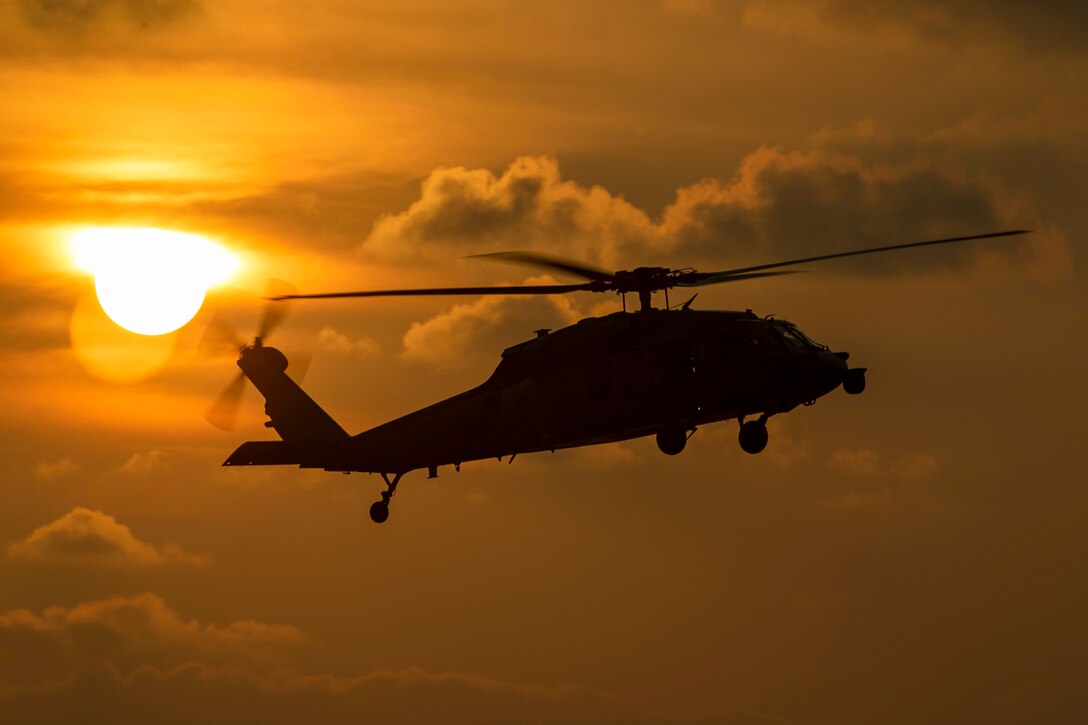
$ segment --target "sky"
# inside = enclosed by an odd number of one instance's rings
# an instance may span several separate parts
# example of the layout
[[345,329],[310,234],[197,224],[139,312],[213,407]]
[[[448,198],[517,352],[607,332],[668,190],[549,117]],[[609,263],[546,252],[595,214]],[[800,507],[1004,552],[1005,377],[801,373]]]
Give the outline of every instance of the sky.
[[[753,723],[1082,722],[1088,717],[1088,542],[1084,464],[1088,298],[1083,190],[1088,187],[1088,14],[1083,3],[790,0],[500,1],[17,0],[0,4],[0,244],[5,257],[0,306],[0,709],[11,722]],[[249,389],[234,432],[213,429],[202,416],[236,370],[232,358],[199,343],[214,318],[251,337],[271,278],[305,291],[570,280],[464,258],[511,249],[558,255],[614,270],[649,264],[706,271],[858,248],[1022,227],[1032,235],[807,266],[804,274],[701,289],[696,309],[746,309],[787,318],[870,372],[863,396],[832,392],[816,404],[770,420],[770,446],[757,457],[739,451],[735,420],[701,427],[680,456],[664,457],[650,439],[492,461],[404,477],[387,524],[372,525],[366,512],[384,486],[376,475],[219,466],[241,441],[268,439],[258,393]],[[303,387],[353,434],[481,383],[507,347],[548,328],[619,310],[615,296],[570,297],[384,299],[295,303],[272,342],[295,361],[311,359]],[[210,239],[238,265],[210,288],[197,315],[174,333],[138,336],[106,318],[73,237],[148,227]]]

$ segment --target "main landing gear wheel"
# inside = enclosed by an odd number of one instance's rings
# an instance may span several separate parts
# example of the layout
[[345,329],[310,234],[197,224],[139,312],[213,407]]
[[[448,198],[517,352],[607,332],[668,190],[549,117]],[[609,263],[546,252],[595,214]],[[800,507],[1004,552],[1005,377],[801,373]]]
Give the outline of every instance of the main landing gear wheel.
[[761,452],[766,448],[769,438],[766,426],[766,418],[762,417],[756,421],[742,422],[740,428],[738,439],[741,447],[746,453],[753,454],[757,454]]
[[389,504],[391,499],[396,492],[396,488],[403,474],[399,473],[395,474],[391,481],[388,474],[382,473],[381,475],[387,486],[387,490],[381,493],[381,500],[372,504],[369,511],[370,517],[374,523],[379,524],[383,523],[389,518]]
[[680,426],[675,424],[666,424],[656,433],[656,441],[660,450],[667,455],[676,455],[683,451],[686,445],[687,435],[686,431]]
[[374,523],[383,523],[388,519],[389,513],[389,505],[384,501],[378,501],[373,503],[369,511],[370,517]]

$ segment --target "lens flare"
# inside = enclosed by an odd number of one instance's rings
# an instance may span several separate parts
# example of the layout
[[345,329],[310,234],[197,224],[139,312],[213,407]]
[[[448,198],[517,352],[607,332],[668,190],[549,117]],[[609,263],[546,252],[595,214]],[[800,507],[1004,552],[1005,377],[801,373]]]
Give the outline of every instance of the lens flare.
[[131,384],[146,380],[161,371],[168,363],[175,350],[177,334],[139,335],[120,327],[107,316],[92,294],[87,294],[78,301],[70,321],[70,331],[73,353],[82,366],[96,377],[107,382]]

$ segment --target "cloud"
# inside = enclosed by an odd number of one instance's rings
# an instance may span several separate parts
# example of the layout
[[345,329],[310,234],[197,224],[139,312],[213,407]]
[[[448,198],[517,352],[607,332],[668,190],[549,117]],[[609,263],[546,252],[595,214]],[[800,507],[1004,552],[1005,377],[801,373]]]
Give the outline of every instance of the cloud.
[[[20,722],[41,721],[44,713],[57,713],[50,721],[67,721],[77,712],[80,722],[139,723],[245,722],[396,723],[461,722],[486,723],[567,723],[626,724],[690,722],[687,718],[672,719],[643,712],[637,704],[590,688],[567,685],[543,686],[517,684],[482,675],[454,672],[432,672],[421,668],[379,669],[359,676],[309,675],[288,668],[266,671],[254,667],[190,662],[171,668],[144,666],[125,672],[108,663],[95,662],[81,667],[64,680],[34,687],[8,688],[0,697],[7,713]],[[747,713],[714,720],[725,725],[753,725],[770,721]]]
[[833,452],[828,460],[828,465],[834,470],[851,475],[864,478],[892,478],[909,481],[916,481],[931,477],[938,467],[938,462],[932,455],[925,453],[906,453],[890,458],[870,449],[840,449]]
[[745,25],[758,30],[809,38],[831,44],[852,44],[879,49],[900,51],[923,46],[945,46],[962,53],[965,46],[992,47],[998,44],[1020,50],[1075,53],[1083,53],[1083,35],[1080,30],[1088,21],[1088,10],[1083,3],[1069,1],[1037,6],[1013,1],[987,2],[980,0],[923,0],[911,3],[897,3],[890,0],[862,3],[840,0],[756,0],[746,5],[742,15]]
[[203,4],[198,0],[16,0],[24,21],[39,29],[49,31],[81,31],[104,24],[122,24],[143,29],[164,27],[200,12]]
[[126,475],[136,475],[134,476],[146,475],[161,469],[166,465],[164,453],[158,450],[151,450],[145,453],[138,453],[134,454],[119,468],[119,472]]
[[0,707],[12,721],[68,721],[77,715],[80,722],[222,722],[255,721],[340,723],[365,721],[400,723],[448,721],[497,722],[639,722],[644,715],[638,704],[593,688],[570,684],[541,685],[508,681],[488,675],[453,671],[432,671],[419,667],[377,668],[358,675],[307,674],[286,664],[285,654],[309,639],[292,626],[243,620],[219,625],[184,619],[154,593],[98,600],[67,607],[49,607],[38,613],[23,609],[0,612]]
[[[709,179],[681,188],[658,220],[600,187],[584,187],[561,177],[558,161],[550,156],[519,158],[498,176],[484,169],[449,168],[436,170],[423,183],[420,197],[403,212],[380,218],[362,247],[364,254],[387,260],[425,259],[446,261],[465,254],[516,248],[556,253],[613,269],[648,263],[710,270],[875,246],[1027,226],[1038,221],[1029,205],[991,180],[934,160],[918,159],[896,164],[868,164],[857,156],[824,150],[794,151],[764,146],[745,157],[730,180]],[[458,305],[428,320],[414,324],[404,337],[405,357],[455,367],[483,362],[478,357],[522,340],[535,328],[565,326],[582,316],[565,299],[493,298]],[[1065,240],[1051,232],[1024,237],[830,261],[818,267],[824,273],[868,275],[964,270],[1047,274],[1070,267]]]
[[[771,261],[858,248],[991,231],[1032,223],[1034,211],[995,182],[947,164],[921,159],[895,164],[868,164],[856,156],[826,151],[792,151],[764,146],[746,156],[730,180],[708,179],[679,189],[659,220],[600,187],[585,187],[561,178],[557,159],[548,156],[518,158],[498,177],[484,169],[446,168],[435,170],[423,183],[420,198],[402,213],[380,217],[362,246],[364,254],[387,260],[424,259],[445,261],[465,254],[514,249],[537,249],[571,256],[614,269],[649,263],[717,269],[751,261]],[[912,269],[963,268],[983,255],[970,244],[957,247],[864,257],[827,263],[827,269],[867,274]],[[989,252],[1019,264],[1053,256],[1049,238],[993,244]]]
[[378,354],[380,350],[378,343],[371,338],[366,336],[355,338],[351,338],[329,326],[324,326],[318,334],[318,345],[321,350],[338,353],[352,354],[362,356],[370,356]]
[[39,614],[21,608],[0,613],[0,683],[59,682],[89,661],[107,661],[118,668],[127,669],[144,666],[173,667],[194,659],[209,663],[251,664],[268,667],[281,663],[284,648],[299,645],[307,640],[295,627],[244,620],[218,625],[183,619],[156,594],[146,593],[135,596],[97,600],[68,607],[48,607]]
[[[456,368],[479,365],[483,359],[494,360],[497,351],[528,338],[534,329],[549,328],[556,329],[574,323],[578,316],[569,299],[559,296],[552,297],[538,296],[488,296],[471,303],[460,304],[425,321],[413,324],[403,338],[404,356],[409,359]],[[547,283],[553,281],[549,278],[534,278],[531,283]]]
[[129,528],[103,512],[77,507],[55,521],[35,529],[25,540],[7,546],[7,554],[10,558],[31,561],[74,563],[116,566],[154,566],[168,564],[203,564],[207,561],[202,557],[187,553],[172,544],[159,548],[137,539]]
[[444,261],[456,255],[545,246],[549,249],[573,251],[596,240],[614,243],[630,237],[640,240],[652,232],[652,225],[645,213],[600,187],[584,187],[560,178],[559,165],[553,156],[517,158],[499,177],[484,169],[442,168],[433,171],[423,183],[420,198],[403,213],[384,216],[377,221],[362,248],[365,253],[384,259],[404,259],[422,256]]
[[867,490],[852,489],[820,502],[828,508],[849,511],[885,507],[900,499],[912,489],[910,485],[932,478],[940,465],[935,457],[926,453],[905,453],[892,457],[887,456],[870,449],[838,449],[827,458],[827,466],[834,471],[854,479],[856,483],[868,484],[873,487]]
[[[68,347],[69,341],[69,325],[71,314],[71,300],[75,293],[71,284],[38,275],[18,275],[15,280],[0,281],[0,326],[5,332],[0,341],[0,353],[30,353],[35,355]],[[5,190],[0,180],[0,205]]]
[[851,511],[883,507],[888,505],[892,498],[892,492],[885,488],[870,492],[849,491],[839,496],[824,500],[822,504],[828,508],[845,511]]
[[[674,249],[703,259],[722,256],[722,251],[743,259],[789,258],[888,243],[915,241],[1009,228],[1013,209],[1002,190],[989,181],[936,162],[919,160],[896,164],[868,164],[856,156],[820,151],[800,152],[764,147],[746,156],[730,183],[709,180],[679,190],[676,202],[666,210],[660,227]],[[976,256],[968,246],[928,252],[870,256],[828,263],[827,270],[848,270],[855,273],[965,266]]]
[[1076,156],[1088,148],[1088,141],[1081,132],[1088,123],[1088,97],[1065,94],[1046,97],[1036,104],[1002,109],[980,108],[966,115],[956,117],[945,124],[923,129],[896,129],[886,121],[882,122],[871,116],[866,116],[848,123],[826,124],[810,135],[809,142],[815,147],[848,151],[871,156],[876,152],[914,148],[934,156],[963,158],[966,152],[984,151],[992,155],[1004,150],[1025,148],[1038,155],[1041,148],[1050,148],[1053,152]]
[[37,478],[44,479],[50,479],[64,477],[73,474],[79,470],[79,465],[69,458],[63,458],[56,461],[41,461],[35,464],[34,469],[34,474]]
[[660,0],[660,4],[663,11],[668,14],[696,17],[702,19],[717,19],[719,14],[713,0]]

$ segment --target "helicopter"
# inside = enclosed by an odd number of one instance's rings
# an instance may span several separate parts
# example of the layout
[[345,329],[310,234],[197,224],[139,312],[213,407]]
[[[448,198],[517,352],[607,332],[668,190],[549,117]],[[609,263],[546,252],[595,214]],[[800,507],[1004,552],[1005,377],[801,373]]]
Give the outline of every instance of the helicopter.
[[[581,277],[580,283],[378,290],[272,296],[255,338],[242,346],[236,363],[241,372],[212,409],[232,406],[247,378],[265,398],[266,425],[281,439],[243,442],[224,462],[224,466],[287,465],[331,471],[379,473],[386,486],[368,512],[375,523],[385,523],[399,482],[407,472],[425,469],[435,479],[441,466],[453,466],[458,472],[464,462],[559,450],[653,436],[662,454],[676,456],[699,427],[731,419],[739,422],[738,443],[745,453],[758,454],[768,446],[767,420],[817,400],[840,387],[853,396],[865,391],[867,368],[849,366],[850,355],[814,341],[791,322],[746,311],[693,310],[693,297],[672,308],[667,291],[796,273],[788,267],[838,258],[1025,234],[1031,230],[1019,229],[856,250],[711,272],[650,266],[611,272],[580,263],[535,253],[505,252],[474,256]],[[280,304],[289,300],[402,296],[566,294],[579,291],[616,293],[623,299],[623,310],[599,317],[589,317],[558,330],[538,329],[534,337],[505,349],[494,372],[477,387],[351,436],[287,374],[288,358],[263,341],[282,316]],[[664,292],[666,306],[655,309],[651,299],[654,292]],[[637,295],[638,308],[627,311],[627,294]]]

